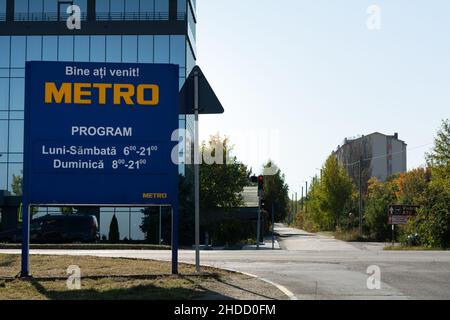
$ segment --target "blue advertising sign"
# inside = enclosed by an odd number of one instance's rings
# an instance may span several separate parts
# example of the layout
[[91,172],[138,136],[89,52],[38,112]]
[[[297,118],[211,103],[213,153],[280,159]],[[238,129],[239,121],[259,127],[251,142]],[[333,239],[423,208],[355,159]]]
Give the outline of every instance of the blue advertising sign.
[[103,63],[39,62],[26,62],[24,185],[24,195],[28,204],[60,205],[167,205],[176,203],[178,195],[178,166],[172,160],[172,154],[177,142],[171,140],[173,132],[178,129],[179,98],[178,75],[178,66],[166,64],[125,64]]

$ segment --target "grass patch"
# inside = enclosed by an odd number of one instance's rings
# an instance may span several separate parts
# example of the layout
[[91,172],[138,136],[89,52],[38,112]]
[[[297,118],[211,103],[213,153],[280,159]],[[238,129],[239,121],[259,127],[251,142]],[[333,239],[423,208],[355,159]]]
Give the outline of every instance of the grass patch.
[[[202,274],[197,274],[194,266],[186,264],[179,264],[179,275],[171,275],[171,262],[135,259],[94,257],[86,256],[66,256],[30,255],[30,268],[33,278],[29,280],[23,280],[15,278],[20,268],[21,255],[0,254],[0,300],[129,300],[185,300],[206,299],[223,300],[238,299],[247,300],[286,299],[286,295],[272,285],[250,276],[208,267],[202,267]],[[79,266],[81,270],[81,290],[68,290],[67,285],[67,268],[73,265]]]

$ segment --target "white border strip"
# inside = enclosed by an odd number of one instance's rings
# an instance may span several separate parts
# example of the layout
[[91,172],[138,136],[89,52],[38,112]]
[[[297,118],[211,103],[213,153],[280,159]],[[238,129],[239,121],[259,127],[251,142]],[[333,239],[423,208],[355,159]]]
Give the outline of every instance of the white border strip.
[[211,265],[202,264],[201,266],[219,269],[231,272],[238,273],[252,277],[258,279],[267,283],[274,286],[282,292],[287,296],[288,296],[289,300],[298,300],[298,299],[290,290],[283,286],[272,281],[258,276],[253,274],[233,269],[229,268],[225,268]]

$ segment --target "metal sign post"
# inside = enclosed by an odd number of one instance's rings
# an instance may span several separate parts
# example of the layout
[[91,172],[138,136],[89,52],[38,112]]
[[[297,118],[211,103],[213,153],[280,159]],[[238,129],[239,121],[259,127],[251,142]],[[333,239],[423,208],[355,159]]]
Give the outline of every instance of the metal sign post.
[[199,110],[199,74],[196,70],[194,73],[194,101],[195,123],[194,155],[194,184],[195,192],[194,190],[195,206],[195,257],[196,271],[200,273],[200,225],[199,218],[200,220],[199,207],[199,185],[200,181],[199,176],[199,167],[200,163],[199,150]]
[[274,249],[275,242],[274,225],[275,221],[274,216],[274,203],[272,203],[272,249]]
[[21,267],[20,278],[27,278],[31,277],[29,269],[29,261],[30,239],[30,220],[31,212],[30,208],[26,202],[22,206],[22,248],[21,263]]

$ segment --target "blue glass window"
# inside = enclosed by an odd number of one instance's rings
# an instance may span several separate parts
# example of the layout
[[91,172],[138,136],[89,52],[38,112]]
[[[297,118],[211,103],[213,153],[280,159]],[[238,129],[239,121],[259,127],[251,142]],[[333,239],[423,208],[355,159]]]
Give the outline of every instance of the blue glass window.
[[27,39],[27,55],[26,57],[27,61],[38,61],[42,60],[42,55],[41,57],[42,51],[42,37],[40,36],[28,36]]
[[17,175],[22,175],[23,165],[21,164],[9,164],[8,169],[9,175],[8,179],[8,183],[11,184],[13,176],[14,175],[19,176]]
[[24,110],[24,94],[25,90],[24,85],[24,78],[11,78],[10,81],[10,109],[13,110]]
[[21,21],[26,20],[28,20],[28,0],[15,0],[14,4],[14,8],[15,20]]
[[73,55],[74,51],[73,46],[73,36],[59,36],[58,51],[58,60],[61,61],[73,61]]
[[14,54],[11,55],[11,67],[16,68],[24,68],[25,66],[25,55],[26,37],[22,36],[15,36],[11,37],[11,50]]
[[145,35],[146,36],[139,36],[138,39],[138,62],[143,63],[153,63],[153,41],[154,37]]
[[169,47],[170,49],[170,45],[169,36],[155,36],[154,39],[154,62],[157,63],[169,63],[170,52]]
[[125,5],[124,0],[110,0],[110,6],[111,20],[123,20],[125,9]]
[[9,65],[10,45],[10,37],[8,36],[0,36],[0,68],[4,68],[7,67],[8,69]]
[[89,62],[89,55],[90,49],[89,36],[75,36],[74,51],[74,60],[76,61],[85,62]]
[[34,21],[38,20],[36,21],[42,20],[43,8],[43,0],[33,0],[29,1],[29,20]]
[[110,7],[109,4],[109,0],[96,0],[96,12],[97,20],[108,20],[109,18]]
[[130,20],[138,20],[139,16],[139,10],[140,0],[126,0],[125,3],[125,19]]
[[90,40],[91,45],[90,54],[90,61],[93,62],[105,62],[105,36],[91,36],[91,42]]
[[11,122],[10,120],[9,137],[10,141],[9,142],[9,148],[10,148],[9,152],[23,152],[23,142],[24,134],[23,136],[24,130],[24,122],[22,121],[16,121],[12,120]]
[[179,64],[180,68],[184,68],[185,66],[185,36],[179,35],[177,36],[170,36],[170,63],[175,64]]
[[0,21],[5,21],[6,19],[6,0],[0,0]]
[[186,13],[187,5],[187,0],[178,0],[177,5],[177,9],[178,17],[184,17]]
[[[7,164],[1,162],[6,161],[6,159],[1,159],[6,157],[4,154],[3,157],[0,157],[0,189],[4,190],[8,190],[9,189],[7,185]],[[1,140],[0,141],[0,146],[1,144]],[[1,126],[1,123],[0,125]],[[1,131],[1,128],[0,129]],[[1,136],[0,138],[1,139]]]
[[8,109],[9,99],[9,78],[0,78],[0,110],[6,110]]
[[[0,120],[0,153],[4,153],[8,151],[8,144],[7,146],[8,140],[8,128],[7,121],[3,120]],[[6,161],[5,155],[4,154],[1,158],[0,156],[0,162],[2,162]]]
[[43,9],[43,20],[50,21],[56,21],[57,19],[57,1],[53,0],[44,0]]
[[42,60],[45,61],[57,61],[58,55],[57,57],[58,47],[58,41],[57,36],[43,36],[43,41],[42,39],[43,45],[42,49],[43,51]]
[[121,36],[106,36],[106,62],[121,62],[121,50],[122,52]]
[[156,13],[160,13],[166,15],[168,14],[169,10],[169,0],[155,0],[155,11]]
[[145,20],[149,20],[154,19],[154,13],[155,5],[154,0],[141,0],[140,3],[140,13],[141,19]]
[[134,63],[138,61],[137,52],[138,48],[137,41],[137,36],[123,36],[122,51],[122,62]]

